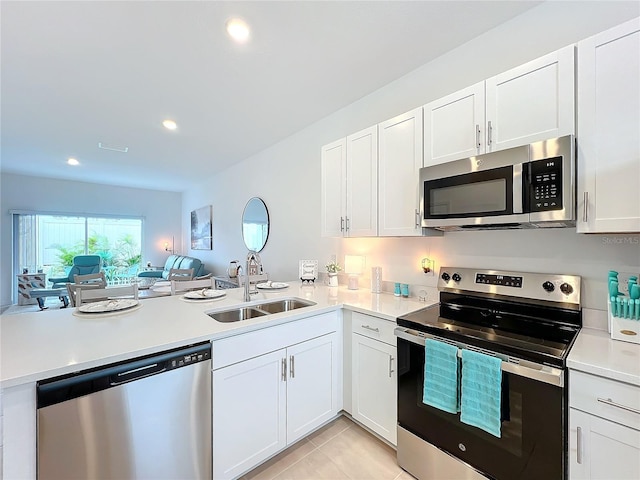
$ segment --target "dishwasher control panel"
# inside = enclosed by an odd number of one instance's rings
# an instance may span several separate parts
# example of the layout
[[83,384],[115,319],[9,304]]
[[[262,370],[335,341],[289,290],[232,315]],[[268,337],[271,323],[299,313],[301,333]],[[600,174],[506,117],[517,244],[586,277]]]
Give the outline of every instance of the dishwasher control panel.
[[211,358],[211,353],[210,349],[203,351],[176,356],[175,358],[170,359],[167,363],[167,370],[178,368],[183,366],[200,362],[208,360]]

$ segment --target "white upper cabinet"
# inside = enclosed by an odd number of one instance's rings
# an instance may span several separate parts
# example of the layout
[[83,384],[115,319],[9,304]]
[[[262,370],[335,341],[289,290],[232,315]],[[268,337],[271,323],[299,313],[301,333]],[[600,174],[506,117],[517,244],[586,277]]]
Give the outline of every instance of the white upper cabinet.
[[640,131],[640,19],[635,19],[578,43],[578,130],[577,134],[578,180],[578,214],[577,231],[583,233],[640,232],[640,141],[638,136]]
[[485,86],[483,81],[474,85],[432,102],[424,106],[424,166],[430,166],[476,155],[485,152],[484,134],[485,130]]
[[378,143],[377,126],[373,126],[323,147],[321,153],[321,208],[322,236],[331,237],[354,237],[377,236],[377,229],[378,179],[377,175],[378,161]]
[[347,151],[346,160],[347,167],[346,210],[345,229],[346,236],[355,237],[376,236],[378,228],[377,216],[378,212],[378,132],[377,125],[347,137],[346,144]]
[[575,133],[575,101],[574,46],[572,45],[485,80],[486,106],[486,152],[495,151]]
[[344,220],[346,208],[346,139],[343,138],[330,144],[323,146],[321,150],[321,233],[323,237],[339,236],[343,235],[345,221]]
[[418,108],[379,124],[379,203],[378,232],[379,236],[420,236],[422,232],[419,214],[419,171],[422,166],[423,150],[423,135],[422,108]]
[[574,46],[569,46],[432,102],[424,106],[424,165],[429,166],[490,152],[575,133],[575,103]]

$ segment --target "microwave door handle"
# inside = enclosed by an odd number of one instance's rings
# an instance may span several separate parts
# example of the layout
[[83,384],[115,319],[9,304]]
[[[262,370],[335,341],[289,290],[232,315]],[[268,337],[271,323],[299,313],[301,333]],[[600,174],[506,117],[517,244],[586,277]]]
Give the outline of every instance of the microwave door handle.
[[513,214],[523,214],[523,184],[524,180],[523,173],[523,164],[514,164],[513,167],[513,204]]

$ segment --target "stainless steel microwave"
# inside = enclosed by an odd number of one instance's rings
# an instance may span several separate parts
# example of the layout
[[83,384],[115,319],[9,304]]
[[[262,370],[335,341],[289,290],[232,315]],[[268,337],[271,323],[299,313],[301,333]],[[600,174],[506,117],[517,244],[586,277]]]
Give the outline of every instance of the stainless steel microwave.
[[494,229],[560,227],[575,226],[575,190],[576,186],[575,143],[573,135],[557,138],[432,166],[420,169],[421,214],[422,226],[442,230]]

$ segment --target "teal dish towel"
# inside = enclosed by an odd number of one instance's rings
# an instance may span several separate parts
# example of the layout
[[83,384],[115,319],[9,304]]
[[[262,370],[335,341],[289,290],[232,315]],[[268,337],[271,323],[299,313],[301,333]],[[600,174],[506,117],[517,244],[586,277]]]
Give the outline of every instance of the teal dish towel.
[[456,414],[459,410],[458,395],[458,374],[459,370],[458,365],[458,348],[454,346],[435,340],[427,339],[425,343],[425,363],[424,372],[423,403],[447,412]]
[[461,399],[461,415],[460,419],[463,423],[477,427],[499,438],[501,437],[501,397],[502,381],[501,360],[491,356],[463,349],[462,354]]

